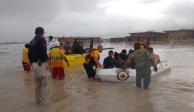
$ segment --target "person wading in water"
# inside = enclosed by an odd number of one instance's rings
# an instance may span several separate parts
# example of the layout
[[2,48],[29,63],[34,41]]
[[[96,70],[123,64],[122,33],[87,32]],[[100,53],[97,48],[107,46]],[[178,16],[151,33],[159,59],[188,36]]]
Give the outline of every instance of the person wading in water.
[[154,71],[157,72],[157,66],[154,61],[151,57],[149,52],[147,50],[143,49],[141,49],[140,43],[136,43],[135,47],[134,45],[135,51],[135,52],[131,54],[131,58],[129,59],[132,61],[128,61],[125,63],[125,67],[126,66],[130,65],[130,62],[134,61],[135,62],[136,74],[136,87],[140,88],[142,87],[141,82],[143,78],[143,87],[144,89],[148,89],[151,81],[151,66],[155,67],[154,68]]
[[92,67],[96,67],[103,68],[103,66],[99,61],[100,57],[99,52],[100,54],[103,50],[103,46],[100,45],[96,48],[98,49],[94,49],[88,53],[85,59],[85,61],[83,65],[87,74],[89,79],[95,79],[96,72],[94,68]]
[[47,50],[47,44],[45,39],[43,38],[44,34],[44,29],[41,27],[37,27],[35,30],[35,37],[31,40],[29,49],[29,53],[28,55],[31,65],[32,63],[32,68],[34,76],[35,88],[35,94],[36,102],[39,103],[40,103],[47,100],[47,96],[48,92],[47,91],[48,75],[47,70],[48,66],[47,59],[48,61]]

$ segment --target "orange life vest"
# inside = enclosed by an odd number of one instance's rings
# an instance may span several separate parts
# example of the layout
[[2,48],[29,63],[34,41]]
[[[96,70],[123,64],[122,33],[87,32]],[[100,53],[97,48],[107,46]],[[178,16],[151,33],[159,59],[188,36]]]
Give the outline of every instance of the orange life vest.
[[[89,55],[86,55],[85,59],[87,63],[92,65],[93,66],[97,66],[96,62],[94,60],[94,56],[93,58],[91,54],[98,49],[94,49],[87,54]],[[100,59],[100,55],[98,53],[98,59],[97,57],[98,61]]]

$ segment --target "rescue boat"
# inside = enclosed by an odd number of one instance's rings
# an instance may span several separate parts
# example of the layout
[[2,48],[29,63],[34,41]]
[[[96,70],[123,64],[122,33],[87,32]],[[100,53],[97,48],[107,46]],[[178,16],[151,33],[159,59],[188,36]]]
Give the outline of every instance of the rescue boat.
[[[68,61],[70,66],[72,67],[75,66],[79,66],[83,64],[85,60],[85,56],[87,55],[87,52],[91,50],[92,48],[93,50],[93,46],[94,42],[93,38],[80,38],[82,39],[77,38],[78,41],[84,41],[82,42],[86,41],[87,41],[87,42],[89,45],[89,47],[86,47],[85,45],[85,53],[77,54],[67,54],[65,55]],[[67,65],[64,61],[64,66],[67,67]],[[65,41],[60,41],[59,39],[60,43],[61,43],[65,44],[63,42]]]
[[[131,78],[135,77],[136,75],[136,70],[134,69],[122,69],[118,68],[108,69],[101,69],[97,68],[96,71],[96,78],[102,80],[100,81],[111,82],[129,82]],[[158,69],[158,70],[159,71],[155,72],[152,67],[151,69],[152,71],[151,76],[153,76],[161,74],[166,71],[170,71],[171,69],[171,67],[169,63],[170,62],[164,61],[162,62],[157,65]]]
[[[85,59],[86,53],[82,53],[80,54],[67,54],[65,55],[68,61],[70,66],[74,66],[83,64]],[[55,47],[61,46],[60,45],[59,41],[56,41],[51,44],[50,45],[52,48]],[[68,66],[67,65],[64,60],[64,66]]]
[[[82,53],[84,54],[66,54],[66,57],[68,61],[70,66],[82,65],[83,64],[85,59],[86,53]],[[64,65],[67,66],[67,64]]]

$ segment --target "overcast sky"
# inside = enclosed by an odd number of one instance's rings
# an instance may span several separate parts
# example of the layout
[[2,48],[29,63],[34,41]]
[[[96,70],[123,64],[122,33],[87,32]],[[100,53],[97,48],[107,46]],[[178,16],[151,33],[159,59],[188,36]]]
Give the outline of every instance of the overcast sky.
[[172,30],[176,29],[185,28],[185,29],[194,28],[194,0],[0,0],[0,42],[11,41],[28,41],[32,39],[34,35],[34,31],[35,27],[40,26],[45,28],[46,36],[50,35],[57,36],[101,36],[105,38],[112,37],[116,37],[126,35],[131,32],[154,31]]

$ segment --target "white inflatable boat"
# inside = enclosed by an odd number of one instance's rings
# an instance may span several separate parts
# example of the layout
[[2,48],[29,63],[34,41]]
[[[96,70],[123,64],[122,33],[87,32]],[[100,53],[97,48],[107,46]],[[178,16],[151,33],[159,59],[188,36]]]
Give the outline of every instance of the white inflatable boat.
[[[129,82],[131,78],[136,76],[136,70],[134,69],[124,69],[115,68],[111,69],[96,69],[96,78],[100,79],[101,81],[116,82]],[[163,72],[171,70],[171,67],[167,61],[164,61],[157,65],[158,67],[158,71],[156,72],[153,71],[153,67],[152,70],[152,74],[151,74],[152,76],[160,74]]]

